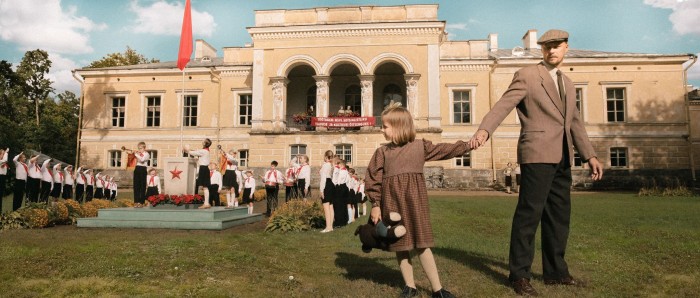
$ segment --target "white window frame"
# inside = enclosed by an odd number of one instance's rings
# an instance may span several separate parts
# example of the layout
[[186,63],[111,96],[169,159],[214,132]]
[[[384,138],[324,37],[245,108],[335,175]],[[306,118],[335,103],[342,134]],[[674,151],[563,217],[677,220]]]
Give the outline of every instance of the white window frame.
[[[148,90],[146,91],[139,91],[142,110],[143,114],[142,120],[141,127],[146,128],[159,128],[163,127],[163,123],[165,112],[165,104],[164,106],[165,98],[165,90]],[[158,126],[147,126],[148,114],[148,97],[156,97],[160,97],[160,122]]]
[[[127,120],[127,96],[123,95],[113,95],[108,97],[109,123],[109,127],[114,128],[119,128],[121,129],[126,128]],[[114,99],[116,99],[117,98],[122,98],[124,99],[124,103],[123,110],[124,114],[123,118],[124,124],[123,126],[115,126],[114,123],[114,118],[113,114],[114,106]]]
[[[251,127],[253,120],[253,104],[254,106],[253,98],[253,94],[251,89],[232,89],[233,93],[234,111],[235,109],[234,116],[234,120],[233,127]],[[249,95],[251,99],[251,107],[250,112],[251,124],[240,124],[240,116],[241,118],[240,110],[240,106],[241,104],[240,97],[244,95]]]
[[[629,151],[630,153],[629,147],[610,147],[608,151],[609,153],[608,155],[610,167],[613,168],[622,168],[622,169],[626,168],[630,168],[630,156]],[[612,164],[613,160],[612,155],[614,149],[620,149],[624,150],[625,154],[625,157],[626,165],[622,166]]]
[[[300,154],[306,155],[308,151],[308,145],[306,144],[290,144],[289,149],[289,154],[291,154],[287,157],[289,158],[287,164],[292,160],[292,158]],[[297,154],[294,154],[293,151],[294,148],[297,148]],[[303,148],[304,153],[299,153],[299,149],[302,148]]]
[[[334,145],[334,153],[337,155],[341,155],[337,153],[340,146],[344,146],[343,151],[342,155],[345,156],[350,156],[349,160],[346,158],[340,158],[345,160],[347,164],[352,164],[354,159],[353,154],[353,144],[347,143],[340,143]],[[346,151],[345,145],[349,147],[349,153],[344,152]]]
[[[473,163],[471,153],[471,151],[470,151],[461,156],[456,157],[452,160],[454,160],[454,166],[458,168],[471,168],[473,167]],[[467,157],[469,161],[469,165],[467,166],[464,165],[464,158]],[[462,165],[458,164],[460,160],[461,160]]]
[[[449,102],[449,120],[451,125],[460,125],[458,126],[474,125],[475,121],[476,109],[476,92],[478,84],[474,83],[468,83],[466,84],[450,84],[446,85],[448,90]],[[469,103],[470,113],[470,119],[469,123],[454,123],[454,92],[461,92],[465,92],[463,91],[469,92],[470,105]]]
[[[109,150],[108,153],[107,168],[111,168],[112,169],[117,168],[121,168],[122,166],[122,151],[120,150]],[[113,162],[116,162],[116,166],[113,165]],[[112,156],[115,155],[116,153],[116,156]]]
[[[182,97],[181,114],[180,120],[183,127],[189,127],[194,128],[199,127],[201,123],[200,119],[201,119],[200,115],[201,109],[201,94],[196,94],[186,93],[181,96]],[[189,97],[193,97],[191,96],[195,96],[197,100],[196,106],[195,106],[197,110],[196,115],[193,117],[196,117],[196,125],[189,125],[185,126],[184,111],[185,106],[184,105],[184,98]]]
[[588,123],[588,115],[587,111],[588,107],[588,103],[587,92],[588,82],[574,82],[575,90],[577,89],[581,89],[580,119],[585,123]]
[[[602,107],[603,123],[616,124],[623,124],[628,122],[629,117],[630,113],[629,106],[630,99],[632,98],[631,81],[618,81],[614,82],[600,82],[603,102]],[[624,113],[625,117],[624,121],[618,121],[612,122],[608,120],[607,97],[607,90],[611,88],[620,88],[624,89]]]
[[149,159],[147,162],[147,166],[150,167],[155,167],[157,168],[159,163],[158,162],[158,150],[149,149],[145,151],[149,153]]
[[249,164],[250,152],[248,149],[242,149],[238,150],[238,157],[239,167],[248,167]]

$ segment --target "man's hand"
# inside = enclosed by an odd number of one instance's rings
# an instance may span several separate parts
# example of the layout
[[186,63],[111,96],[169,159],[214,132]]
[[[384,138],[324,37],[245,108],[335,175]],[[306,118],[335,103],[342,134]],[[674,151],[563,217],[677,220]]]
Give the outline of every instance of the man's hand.
[[473,150],[477,149],[483,145],[489,137],[489,133],[483,129],[479,129],[468,142],[469,145],[471,150]]
[[603,167],[596,157],[593,157],[588,160],[588,162],[591,172],[590,176],[593,181],[597,181],[602,179],[603,175]]

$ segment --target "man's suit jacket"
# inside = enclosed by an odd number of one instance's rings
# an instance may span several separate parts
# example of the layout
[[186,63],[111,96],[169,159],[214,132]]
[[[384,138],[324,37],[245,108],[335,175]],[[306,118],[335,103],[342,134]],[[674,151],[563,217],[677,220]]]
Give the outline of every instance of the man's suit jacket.
[[487,131],[491,137],[495,130],[512,109],[517,107],[517,111],[521,124],[520,136],[518,142],[518,162],[522,164],[533,163],[558,163],[562,160],[563,149],[562,144],[565,133],[568,143],[569,157],[573,159],[573,144],[584,161],[596,156],[576,107],[575,88],[572,81],[562,73],[566,92],[566,111],[564,111],[564,105],[560,98],[557,86],[542,62],[536,65],[525,67],[516,72],[509,88],[484,118],[479,128]]

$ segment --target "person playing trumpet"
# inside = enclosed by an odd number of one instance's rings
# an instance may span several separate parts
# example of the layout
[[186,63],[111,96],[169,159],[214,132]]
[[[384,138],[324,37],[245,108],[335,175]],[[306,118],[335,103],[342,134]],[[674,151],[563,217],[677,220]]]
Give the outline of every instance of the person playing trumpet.
[[145,203],[146,194],[147,178],[147,170],[148,162],[150,158],[150,154],[146,150],[146,146],[145,142],[139,142],[137,146],[137,150],[135,153],[133,150],[122,147],[122,150],[126,151],[129,155],[133,154],[136,159],[136,165],[134,169],[133,180],[134,199],[134,203],[142,205]]

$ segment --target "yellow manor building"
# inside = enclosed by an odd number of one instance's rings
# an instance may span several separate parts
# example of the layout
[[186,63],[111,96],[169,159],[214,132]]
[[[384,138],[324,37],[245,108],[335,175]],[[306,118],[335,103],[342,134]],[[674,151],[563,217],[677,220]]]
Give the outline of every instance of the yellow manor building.
[[[318,185],[318,173],[325,150],[334,150],[362,174],[375,149],[386,142],[379,129],[381,111],[391,100],[401,102],[414,115],[419,137],[436,142],[453,142],[470,138],[490,108],[508,88],[515,70],[541,62],[541,53],[536,43],[538,31],[525,28],[521,46],[511,49],[498,48],[498,34],[475,40],[449,40],[445,29],[446,23],[437,19],[438,5],[406,5],[402,6],[357,6],[255,11],[255,26],[247,28],[253,42],[240,47],[225,47],[221,54],[203,40],[196,40],[194,57],[182,74],[175,61],[98,69],[83,68],[75,71],[82,80],[83,97],[79,141],[81,165],[105,170],[120,177],[124,186],[132,182],[125,170],[126,155],[120,147],[135,148],[138,142],[145,141],[152,157],[152,165],[162,170],[162,158],[181,156],[181,142],[197,149],[205,137],[227,150],[238,150],[242,167],[255,169],[258,176],[275,159],[284,169],[295,154],[307,154],[311,161],[314,187]],[[700,164],[700,154],[690,146],[700,133],[696,127],[691,138],[690,119],[700,119],[700,112],[695,108],[692,116],[686,90],[686,70],[682,64],[698,58],[692,54],[665,55],[603,52],[576,49],[576,33],[572,32],[569,50],[562,69],[576,84],[577,104],[597,153],[608,170],[607,178],[595,185],[587,181],[585,166],[576,158],[574,185],[583,188],[634,187],[650,177],[661,175],[678,176],[687,181]],[[515,163],[520,126],[514,110],[484,147],[460,158],[427,164],[426,177],[446,176],[451,185],[467,188],[486,188],[502,182],[502,170],[509,161]],[[358,116],[375,117],[376,125],[353,128],[312,127],[304,113],[317,117],[335,116],[349,110]]]

